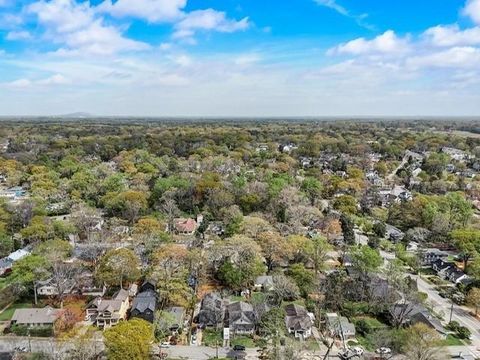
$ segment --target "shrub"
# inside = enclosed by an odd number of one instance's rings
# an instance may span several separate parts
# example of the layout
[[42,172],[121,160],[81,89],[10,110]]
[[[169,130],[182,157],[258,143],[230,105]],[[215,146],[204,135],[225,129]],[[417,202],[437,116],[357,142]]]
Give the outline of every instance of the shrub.
[[471,335],[471,332],[467,327],[461,326],[456,331],[458,338],[463,339],[469,339]]

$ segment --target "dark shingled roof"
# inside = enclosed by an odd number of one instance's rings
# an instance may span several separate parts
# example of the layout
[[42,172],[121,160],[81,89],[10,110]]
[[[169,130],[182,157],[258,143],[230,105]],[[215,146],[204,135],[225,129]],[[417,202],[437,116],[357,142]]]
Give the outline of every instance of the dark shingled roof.
[[155,292],[151,290],[147,290],[138,294],[134,299],[132,304],[132,308],[131,310],[132,312],[136,310],[142,313],[149,309],[153,312],[156,308],[156,296]]

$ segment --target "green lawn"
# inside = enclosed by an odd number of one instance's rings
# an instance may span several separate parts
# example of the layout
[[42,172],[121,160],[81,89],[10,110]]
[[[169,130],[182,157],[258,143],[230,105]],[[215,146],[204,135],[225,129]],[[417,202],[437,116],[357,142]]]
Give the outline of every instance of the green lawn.
[[256,345],[254,341],[251,337],[245,336],[238,336],[232,339],[231,338],[230,344],[232,347],[236,345],[242,345],[246,347],[247,348],[252,348],[256,347]]
[[9,321],[12,317],[16,309],[29,308],[33,307],[31,303],[16,303],[14,304],[13,304],[1,313],[0,314],[0,321]]
[[444,341],[444,345],[447,346],[459,346],[464,345],[464,342],[462,340],[451,334],[450,333]]
[[211,347],[215,346],[217,341],[219,346],[222,346],[223,342],[223,338],[222,331],[217,331],[213,329],[205,329],[202,334],[202,339],[203,345]]

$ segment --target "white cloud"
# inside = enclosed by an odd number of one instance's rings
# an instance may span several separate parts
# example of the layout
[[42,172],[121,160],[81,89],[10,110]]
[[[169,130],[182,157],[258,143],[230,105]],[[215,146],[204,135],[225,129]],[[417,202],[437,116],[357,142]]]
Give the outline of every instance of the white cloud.
[[463,11],[462,11],[464,15],[470,17],[476,24],[480,25],[480,0],[468,0]]
[[34,14],[38,17],[38,22],[46,28],[46,32],[45,36],[55,42],[64,45],[56,52],[62,55],[110,55],[118,52],[127,51],[144,50],[150,47],[145,43],[129,39],[124,37],[118,28],[104,24],[104,20],[97,17],[89,2],[77,3],[73,0],[54,0],[47,2],[42,0],[34,3],[28,6],[27,11]]
[[371,25],[365,22],[365,20],[368,16],[368,14],[364,14],[356,15],[352,14],[348,9],[338,3],[337,0],[314,0],[318,5],[326,7],[335,11],[339,14],[346,17],[350,18],[356,21],[359,26],[372,30],[374,30],[374,26]]
[[13,88],[21,88],[23,89],[32,87],[37,85],[42,86],[48,86],[67,85],[71,83],[70,79],[69,79],[64,76],[60,74],[55,74],[51,76],[43,79],[33,80],[25,78],[21,78],[4,84],[8,87]]
[[146,20],[153,23],[162,22],[172,22],[182,17],[183,15],[182,9],[186,6],[188,0],[119,0],[114,3],[110,0],[106,0],[97,7],[97,11],[108,13],[115,17],[132,17]]
[[368,40],[364,38],[359,38],[339,45],[329,50],[327,53],[331,55],[336,54],[366,55],[375,54],[400,54],[405,53],[410,49],[409,38],[400,38],[391,30],[389,30],[371,40]]
[[445,26],[441,25],[427,29],[424,34],[428,41],[435,46],[446,47],[468,45],[475,45],[480,44],[480,27],[476,27],[463,30],[461,30],[457,24]]
[[8,32],[5,38],[6,38],[6,40],[14,41],[23,40],[28,40],[32,38],[31,34],[27,31],[11,31],[9,32]]
[[415,56],[408,58],[406,62],[407,66],[414,68],[423,68],[427,67],[442,68],[480,68],[480,49],[473,47],[454,47],[449,49],[431,53],[424,55]]
[[26,88],[32,85],[32,83],[30,80],[23,78],[7,83],[6,85],[13,88]]
[[40,85],[66,85],[71,83],[70,79],[69,79],[64,76],[60,74],[56,74],[52,76],[38,81],[36,83]]
[[204,10],[198,10],[188,13],[180,22],[175,25],[175,29],[174,38],[188,38],[193,36],[197,30],[206,30],[229,33],[246,30],[250,25],[248,17],[243,18],[239,21],[227,18],[225,12],[217,11],[213,9],[206,9]]

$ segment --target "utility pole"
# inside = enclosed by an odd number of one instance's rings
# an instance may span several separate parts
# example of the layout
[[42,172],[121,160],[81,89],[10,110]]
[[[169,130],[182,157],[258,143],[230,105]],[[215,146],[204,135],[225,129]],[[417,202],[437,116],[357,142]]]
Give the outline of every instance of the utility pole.
[[451,306],[450,313],[449,322],[453,321],[452,320],[453,311],[454,303],[452,298],[451,302]]

